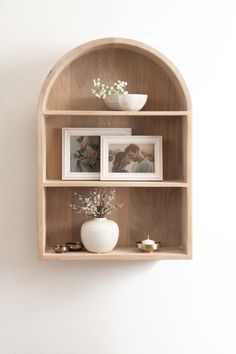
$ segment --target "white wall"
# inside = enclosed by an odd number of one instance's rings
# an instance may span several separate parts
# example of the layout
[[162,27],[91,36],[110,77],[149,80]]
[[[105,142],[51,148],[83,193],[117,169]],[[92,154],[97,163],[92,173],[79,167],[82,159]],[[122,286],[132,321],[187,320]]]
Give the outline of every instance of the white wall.
[[[200,0],[156,0],[134,1],[50,0],[0,0],[1,71],[0,90],[1,133],[0,146],[1,158],[0,295],[0,354],[162,354],[232,354],[236,352],[235,335],[236,302],[235,275],[235,250],[236,246],[235,217],[235,124],[235,33],[236,29],[234,1]],[[46,75],[60,57],[79,44],[96,38],[118,36],[140,40],[156,48],[172,60],[182,73],[189,87],[192,96],[194,112],[194,199],[193,203],[194,221],[194,261],[166,261],[150,263],[66,263],[39,261],[37,257],[36,213],[36,109],[38,93]]]

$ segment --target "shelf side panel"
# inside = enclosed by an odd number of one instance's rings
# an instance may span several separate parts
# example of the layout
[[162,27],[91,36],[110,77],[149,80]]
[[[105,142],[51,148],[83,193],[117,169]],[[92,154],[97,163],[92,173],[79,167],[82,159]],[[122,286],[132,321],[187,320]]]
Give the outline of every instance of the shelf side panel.
[[71,68],[69,64],[61,73],[56,80],[50,91],[47,102],[46,103],[46,108],[48,107],[52,107],[57,110],[57,109],[61,109],[61,107],[66,110],[70,110],[72,109],[72,105],[71,101],[72,97],[71,84]]

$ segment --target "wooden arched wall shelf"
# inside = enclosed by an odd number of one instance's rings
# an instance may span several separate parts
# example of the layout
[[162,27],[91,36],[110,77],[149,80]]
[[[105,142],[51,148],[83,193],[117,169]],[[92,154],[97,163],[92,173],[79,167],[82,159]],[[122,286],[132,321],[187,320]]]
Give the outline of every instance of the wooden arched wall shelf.
[[[132,40],[116,38],[106,38],[89,42],[74,49],[63,57],[50,72],[44,83],[39,97],[38,118],[38,185],[39,207],[38,212],[39,254],[42,259],[70,260],[128,260],[169,259],[191,259],[191,102],[188,90],[182,76],[171,62],[156,50],[142,43]],[[61,131],[62,127],[131,127],[134,135],[163,135],[163,181],[66,181],[61,179]],[[53,245],[79,239],[79,231],[84,218],[74,214],[68,206],[74,191],[96,187],[116,187],[118,197],[126,205],[113,216],[120,224],[120,236],[117,248],[109,254],[75,253],[55,254],[52,249]],[[129,93],[145,93],[149,95],[147,103],[142,111],[107,111],[103,102],[91,95],[92,79],[99,77],[110,84],[119,79],[127,81]],[[161,251],[151,254],[139,253],[135,247],[135,241],[143,238],[148,231],[154,239],[162,241]]]

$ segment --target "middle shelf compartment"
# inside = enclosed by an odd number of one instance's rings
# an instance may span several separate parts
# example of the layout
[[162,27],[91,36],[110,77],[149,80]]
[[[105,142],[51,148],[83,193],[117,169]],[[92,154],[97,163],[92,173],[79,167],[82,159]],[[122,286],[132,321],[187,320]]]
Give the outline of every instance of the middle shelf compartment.
[[188,116],[148,116],[144,117],[122,116],[118,117],[112,116],[97,116],[93,117],[79,116],[70,117],[68,116],[57,116],[56,119],[48,119],[44,117],[45,121],[46,141],[46,166],[43,168],[46,169],[44,176],[45,180],[45,186],[49,186],[49,183],[54,184],[62,179],[62,128],[68,128],[72,127],[77,128],[132,128],[132,135],[141,135],[150,136],[157,135],[162,136],[163,146],[163,180],[167,183],[185,183],[188,179],[187,163],[188,153],[187,130],[188,120]]

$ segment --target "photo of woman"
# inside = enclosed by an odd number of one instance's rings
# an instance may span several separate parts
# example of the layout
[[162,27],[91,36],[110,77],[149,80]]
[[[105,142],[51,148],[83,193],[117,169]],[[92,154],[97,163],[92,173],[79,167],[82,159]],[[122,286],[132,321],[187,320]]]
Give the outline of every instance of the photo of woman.
[[117,152],[114,158],[114,159],[112,167],[112,172],[122,172],[126,173],[130,172],[125,168],[130,164],[129,158],[128,160],[126,153],[121,151],[122,152]]

